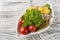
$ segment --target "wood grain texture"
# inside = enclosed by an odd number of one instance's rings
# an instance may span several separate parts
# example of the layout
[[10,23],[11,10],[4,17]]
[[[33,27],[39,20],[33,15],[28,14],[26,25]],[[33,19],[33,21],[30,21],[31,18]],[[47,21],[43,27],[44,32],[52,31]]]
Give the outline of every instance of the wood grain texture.
[[[32,0],[32,4],[35,5],[39,5],[44,4],[44,3],[49,1],[49,3],[50,1],[53,7],[54,13],[54,19],[53,23],[50,28],[46,31],[40,34],[32,35],[26,38],[18,38],[16,31],[17,29],[16,30],[17,26],[17,22],[19,21],[16,21],[20,18],[18,17],[21,17],[21,14],[22,16],[26,8],[28,8],[30,6],[30,2],[31,0],[28,1],[28,0],[15,1],[9,0],[11,1],[5,1],[5,0],[1,3],[0,4],[0,39],[3,40],[53,40],[58,38],[58,40],[60,40],[59,37],[60,39],[60,0],[39,0],[35,1],[37,0]],[[4,2],[4,3],[3,4],[3,2]],[[22,2],[22,3],[21,4],[21,2]],[[26,4],[26,2],[27,2],[27,3]]]

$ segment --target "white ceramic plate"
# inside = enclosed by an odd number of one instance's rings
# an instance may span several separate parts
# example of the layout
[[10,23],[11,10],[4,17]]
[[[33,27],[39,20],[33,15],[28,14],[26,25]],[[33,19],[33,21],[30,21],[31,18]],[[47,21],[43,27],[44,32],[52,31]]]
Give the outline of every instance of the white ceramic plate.
[[[54,12],[53,11],[52,4],[49,2],[46,2],[51,5],[50,6],[51,10],[52,8],[52,13],[51,12],[52,16],[52,17],[49,22],[50,22],[49,26],[45,28],[40,30],[40,31],[30,33],[26,35],[18,34],[18,31],[17,33],[18,37],[22,37],[21,38],[25,37],[29,37],[31,35],[38,34],[47,30],[51,25],[53,21],[54,16]],[[46,4],[47,3],[45,3],[45,4]]]

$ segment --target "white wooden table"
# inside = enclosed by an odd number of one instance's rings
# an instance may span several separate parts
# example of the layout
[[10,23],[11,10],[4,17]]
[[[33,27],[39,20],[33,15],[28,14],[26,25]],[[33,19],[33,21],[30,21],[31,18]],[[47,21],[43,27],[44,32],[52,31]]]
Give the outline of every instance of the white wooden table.
[[0,40],[60,40],[60,0],[33,0],[32,3],[33,5],[37,5],[44,4],[44,3],[49,1],[49,3],[50,1],[53,7],[54,13],[54,19],[53,23],[50,28],[46,31],[40,34],[32,35],[26,38],[18,38],[17,35],[16,31],[17,25],[17,21],[20,16],[21,18],[21,16],[24,12],[24,10],[30,6],[30,0],[19,0],[21,1],[13,0],[14,1],[10,0],[9,1],[7,0],[2,0],[4,1],[0,0]]

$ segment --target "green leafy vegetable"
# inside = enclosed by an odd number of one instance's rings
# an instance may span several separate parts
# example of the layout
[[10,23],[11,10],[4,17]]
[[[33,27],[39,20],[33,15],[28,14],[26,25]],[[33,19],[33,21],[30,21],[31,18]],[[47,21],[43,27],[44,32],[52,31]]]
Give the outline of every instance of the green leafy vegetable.
[[38,27],[43,23],[42,12],[41,14],[38,10],[34,9],[30,10],[27,9],[25,15],[23,17],[24,21],[22,25],[23,26],[25,26],[36,25],[34,26]]
[[50,5],[49,4],[45,4],[46,7],[50,8]]

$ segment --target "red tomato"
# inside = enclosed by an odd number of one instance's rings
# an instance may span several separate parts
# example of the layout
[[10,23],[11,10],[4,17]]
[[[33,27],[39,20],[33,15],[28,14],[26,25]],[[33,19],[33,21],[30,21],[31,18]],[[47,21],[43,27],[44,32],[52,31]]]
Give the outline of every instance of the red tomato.
[[29,30],[32,32],[36,31],[36,27],[33,25],[29,27]]
[[21,18],[19,20],[19,24],[22,25],[23,21],[22,23],[23,19]]
[[20,33],[26,35],[24,34],[28,34],[28,32],[29,32],[27,27],[20,27],[19,32]]

